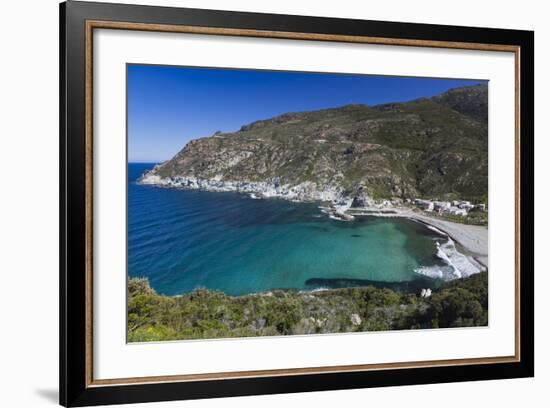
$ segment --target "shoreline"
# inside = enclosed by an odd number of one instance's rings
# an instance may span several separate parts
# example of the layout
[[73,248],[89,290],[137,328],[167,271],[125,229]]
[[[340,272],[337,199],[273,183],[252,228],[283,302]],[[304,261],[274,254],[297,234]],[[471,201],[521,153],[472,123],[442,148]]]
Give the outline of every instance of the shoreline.
[[406,218],[423,223],[423,224],[436,229],[448,236],[456,243],[466,250],[467,253],[488,269],[488,228],[484,226],[465,224],[440,219],[423,214],[406,207],[398,207],[396,206],[383,209],[378,207],[370,207],[356,208],[350,209],[354,216],[398,217],[402,218]]
[[[420,213],[408,207],[396,206],[382,206],[350,207],[352,199],[348,197],[344,197],[341,192],[335,189],[321,192],[317,190],[315,183],[304,183],[298,186],[277,185],[267,182],[229,182],[216,179],[203,180],[194,177],[162,178],[148,170],[137,180],[138,184],[167,188],[198,190],[217,192],[237,192],[246,194],[252,199],[261,199],[276,198],[298,202],[319,202],[321,211],[332,219],[345,222],[350,221],[356,216],[395,217],[408,218],[440,230],[460,246],[481,265],[488,269],[488,228],[484,226],[456,223],[451,221],[443,220]],[[333,209],[324,206],[325,202],[346,201],[345,205],[339,205]]]
[[[353,212],[369,211],[368,215],[380,217],[396,217],[407,218],[435,228],[450,237],[456,243],[466,250],[472,257],[486,268],[488,268],[488,228],[484,226],[457,223],[450,221],[438,219],[424,214],[419,213],[408,208],[396,207],[391,208],[392,213],[385,213],[376,208],[352,209]],[[355,214],[354,215],[361,216],[361,214]]]
[[455,242],[465,249],[467,253],[486,268],[488,269],[488,228],[483,226],[455,223],[450,221],[434,219],[434,218],[417,214],[415,219],[429,226],[435,227],[443,232],[451,238]]

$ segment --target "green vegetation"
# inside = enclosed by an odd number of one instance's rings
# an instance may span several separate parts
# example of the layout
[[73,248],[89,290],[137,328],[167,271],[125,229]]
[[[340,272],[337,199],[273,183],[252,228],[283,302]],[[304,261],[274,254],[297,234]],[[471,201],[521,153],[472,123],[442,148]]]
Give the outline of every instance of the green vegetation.
[[472,326],[485,326],[488,321],[488,304],[487,273],[483,272],[470,277],[442,284],[430,297],[422,297],[417,293],[400,293],[386,288],[360,287],[313,292],[300,292],[289,290],[279,290],[268,293],[232,297],[221,292],[198,289],[189,294],[177,297],[159,295],[150,287],[147,278],[133,278],[128,281],[128,338],[130,342],[195,339],[352,332]]
[[446,197],[451,196],[478,202],[486,199],[488,182],[487,103],[487,85],[453,89],[433,98],[374,106],[354,105],[308,112],[289,113],[243,126],[238,132],[222,133],[189,142],[177,155],[153,172],[162,177],[192,176],[201,179],[209,179],[217,176],[226,181],[263,182],[294,186],[304,182],[314,182],[318,190],[342,189],[350,197],[366,195],[376,198]]
[[442,219],[457,223],[473,225],[488,226],[488,212],[470,211],[467,216],[454,215],[448,214],[436,215],[435,218],[442,218]]
[[444,220],[456,223],[463,224],[471,225],[488,226],[488,221],[489,215],[488,211],[473,210],[469,211],[466,216],[449,214],[450,213],[442,213],[440,214],[434,211],[427,214],[419,210],[413,206],[409,206],[407,207],[418,213],[424,213],[424,215],[428,215],[432,218]]

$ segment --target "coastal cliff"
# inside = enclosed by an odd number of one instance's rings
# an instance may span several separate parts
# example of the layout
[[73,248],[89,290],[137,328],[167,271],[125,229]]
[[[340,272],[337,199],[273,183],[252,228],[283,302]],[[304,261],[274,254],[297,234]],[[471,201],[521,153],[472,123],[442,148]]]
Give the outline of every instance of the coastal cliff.
[[403,103],[394,103],[374,106],[354,105],[309,112],[289,113],[243,126],[239,131],[232,133],[217,132],[212,136],[191,141],[171,159],[157,166],[139,179],[139,183],[215,191],[242,191],[264,197],[278,197],[301,201],[322,201],[355,200],[362,202],[386,198],[432,197],[449,198],[457,197],[483,201],[486,196],[488,179],[487,132],[487,85],[455,88],[433,98],[425,98]]

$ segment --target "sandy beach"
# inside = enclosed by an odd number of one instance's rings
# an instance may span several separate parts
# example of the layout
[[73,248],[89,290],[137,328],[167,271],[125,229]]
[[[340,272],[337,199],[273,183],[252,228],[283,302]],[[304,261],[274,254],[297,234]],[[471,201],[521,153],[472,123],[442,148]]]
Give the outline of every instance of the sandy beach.
[[484,226],[461,224],[439,219],[414,212],[411,211],[409,217],[420,221],[430,225],[448,234],[454,241],[458,243],[476,259],[485,266],[488,267],[488,228]]
[[[366,210],[372,215],[376,216],[393,217],[404,217],[416,220],[434,227],[450,236],[453,240],[465,249],[468,253],[485,266],[488,267],[488,228],[485,226],[472,225],[457,223],[429,216],[407,208],[394,208],[381,210],[380,208],[362,208],[356,210]],[[386,211],[391,209],[391,212]]]

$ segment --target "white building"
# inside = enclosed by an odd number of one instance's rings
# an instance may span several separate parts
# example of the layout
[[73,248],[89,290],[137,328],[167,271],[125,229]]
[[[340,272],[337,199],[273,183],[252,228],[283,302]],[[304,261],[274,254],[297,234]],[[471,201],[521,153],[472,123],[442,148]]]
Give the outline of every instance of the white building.
[[417,207],[422,209],[426,211],[433,211],[434,207],[434,203],[432,201],[419,199],[415,199],[414,202]]
[[466,209],[453,206],[448,209],[448,212],[453,215],[466,216],[468,212]]
[[466,209],[468,211],[475,207],[473,206],[470,201],[458,201],[458,203],[457,207],[462,209]]
[[447,201],[435,201],[434,204],[434,210],[439,211],[445,211],[451,208],[451,203]]

